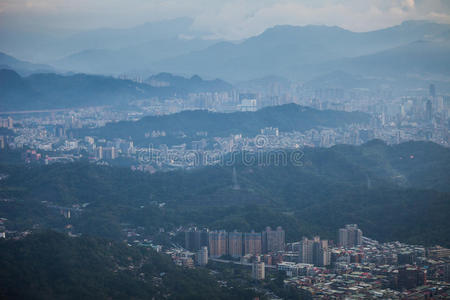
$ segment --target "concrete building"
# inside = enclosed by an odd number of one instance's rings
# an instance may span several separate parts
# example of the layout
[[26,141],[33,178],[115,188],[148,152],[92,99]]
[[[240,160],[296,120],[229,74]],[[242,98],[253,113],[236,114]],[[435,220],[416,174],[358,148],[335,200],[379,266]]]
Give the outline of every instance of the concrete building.
[[116,147],[108,147],[103,149],[103,155],[104,159],[111,160],[113,160],[117,158],[117,152],[115,148]]
[[228,255],[232,256],[233,257],[240,257],[242,256],[243,240],[242,238],[243,236],[241,232],[233,231],[235,232],[232,232],[228,233]]
[[185,231],[185,248],[191,251],[195,251],[199,250],[202,246],[208,246],[208,232],[205,230],[199,230],[196,228],[194,228],[187,231]]
[[257,233],[252,230],[250,233],[245,233],[244,236],[244,255],[247,254],[257,255],[262,254],[262,244],[261,233]]
[[302,274],[305,275],[314,267],[312,264],[299,263],[291,262],[282,262],[277,264],[277,270],[280,271],[285,272],[288,277],[294,277]]
[[197,251],[196,256],[196,264],[202,266],[208,264],[208,248],[205,246],[203,246]]
[[220,257],[227,254],[227,235],[226,231],[213,231],[208,233],[209,241],[209,251],[210,257]]
[[265,263],[263,262],[256,262],[252,264],[252,278],[256,279],[257,280],[263,280],[265,277]]
[[358,227],[356,224],[348,224],[350,225],[345,225],[345,228],[342,228],[338,230],[338,245],[344,247],[349,248],[358,246],[362,244],[362,232]]
[[446,257],[450,257],[450,249],[439,246],[437,246],[433,247],[427,248],[427,256],[430,258],[434,259],[438,259]]
[[314,239],[312,249],[313,250],[312,261],[315,266],[323,267],[329,265],[330,263],[330,252],[328,248],[328,240],[320,240],[320,237],[316,236]]
[[408,266],[406,267],[400,268],[398,271],[398,286],[399,290],[406,289],[408,290],[416,287],[424,285],[426,282],[426,272],[416,267]]
[[268,226],[264,232],[262,232],[263,253],[271,253],[285,250],[285,231],[280,226],[275,230],[273,230],[269,227]]
[[314,263],[313,262],[313,245],[314,241],[312,240],[308,240],[308,238],[304,237],[300,243],[299,259],[301,263],[310,264]]

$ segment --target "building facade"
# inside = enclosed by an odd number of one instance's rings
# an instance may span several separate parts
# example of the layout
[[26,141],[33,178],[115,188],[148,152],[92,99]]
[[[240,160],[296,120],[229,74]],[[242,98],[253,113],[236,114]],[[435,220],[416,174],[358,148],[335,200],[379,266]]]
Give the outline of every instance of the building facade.
[[263,252],[266,253],[272,253],[285,250],[285,231],[280,226],[275,230],[273,230],[269,227],[267,227],[265,231],[262,234]]
[[265,263],[263,262],[256,262],[252,264],[252,278],[256,279],[257,280],[263,280],[265,277]]
[[362,239],[363,235],[361,230],[360,230],[356,224],[349,224],[344,226],[346,227],[338,230],[338,245],[342,247],[349,248],[358,246],[362,244]]
[[241,232],[233,231],[235,232],[232,232],[228,233],[228,255],[232,256],[233,257],[240,257],[242,256],[243,242],[243,236]]
[[197,251],[196,256],[196,261],[197,265],[203,266],[207,264],[208,264],[208,248],[205,246],[203,246]]
[[253,231],[249,232],[251,233],[245,233],[244,236],[244,255],[249,254],[253,255],[257,255],[262,254],[262,244],[261,233],[257,233]]

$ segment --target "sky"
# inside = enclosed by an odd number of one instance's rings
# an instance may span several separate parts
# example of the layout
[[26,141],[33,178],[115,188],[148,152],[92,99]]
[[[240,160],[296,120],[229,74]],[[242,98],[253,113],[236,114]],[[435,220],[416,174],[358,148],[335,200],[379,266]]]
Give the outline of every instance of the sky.
[[191,17],[194,21],[192,29],[209,33],[208,37],[235,40],[259,34],[267,28],[280,24],[303,25],[311,24],[337,26],[354,31],[368,31],[396,25],[406,20],[429,20],[441,23],[450,23],[450,0],[0,0],[0,29],[11,31],[24,31],[48,33],[59,32],[70,32],[100,28],[123,28],[136,26],[147,22],[158,21],[182,17]]

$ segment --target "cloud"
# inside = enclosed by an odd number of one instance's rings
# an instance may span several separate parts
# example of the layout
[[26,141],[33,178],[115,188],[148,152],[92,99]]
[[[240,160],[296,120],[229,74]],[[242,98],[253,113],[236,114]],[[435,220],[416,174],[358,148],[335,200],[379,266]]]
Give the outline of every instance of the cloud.
[[334,25],[356,31],[368,31],[398,24],[405,20],[422,19],[450,23],[450,1],[442,0],[288,0],[148,0],[0,0],[0,26],[16,29],[27,30],[33,29],[48,30],[66,28],[81,30],[102,27],[129,27],[147,22],[186,16],[194,19],[193,27],[197,30],[210,32],[211,37],[230,39],[240,39],[257,34],[269,27],[279,24],[303,25],[312,24]]

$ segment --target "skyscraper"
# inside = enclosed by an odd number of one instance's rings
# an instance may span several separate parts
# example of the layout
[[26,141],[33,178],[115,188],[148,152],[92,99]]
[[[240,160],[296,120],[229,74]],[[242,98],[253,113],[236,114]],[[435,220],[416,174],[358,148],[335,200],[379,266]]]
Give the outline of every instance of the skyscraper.
[[227,254],[227,235],[226,231],[215,231],[209,232],[209,249],[210,257],[219,257]]
[[316,236],[313,241],[312,248],[312,261],[315,266],[319,266],[321,267],[326,266],[330,264],[330,253],[328,247],[328,240],[320,240],[320,237]]
[[308,240],[308,238],[304,237],[300,243],[300,246],[299,259],[301,263],[305,263],[312,264],[313,262],[313,240]]
[[432,102],[429,100],[427,100],[426,104],[425,117],[427,121],[433,120],[432,119]]
[[436,95],[436,91],[435,86],[434,84],[430,84],[429,87],[429,95],[434,98]]
[[362,232],[358,227],[356,224],[348,224],[343,228],[339,229],[338,234],[338,245],[343,247],[347,247],[348,248],[357,246],[362,244]]
[[266,227],[266,229],[262,234],[262,242],[263,252],[266,253],[276,252],[285,250],[285,231],[279,226],[276,230],[272,230],[270,227]]
[[242,245],[243,247],[242,233],[240,232],[235,231],[233,232],[228,233],[228,255],[229,255],[233,257],[241,257],[242,255]]
[[185,232],[185,248],[191,251],[195,251],[199,250],[202,246],[208,246],[208,232],[205,230],[197,230],[197,228],[193,228]]
[[252,230],[250,233],[245,233],[244,236],[244,254],[248,254],[257,255],[262,253],[262,244],[261,233],[257,233]]
[[345,248],[348,244],[348,234],[346,229],[344,228],[340,228],[338,231],[338,245],[341,246],[345,246]]

